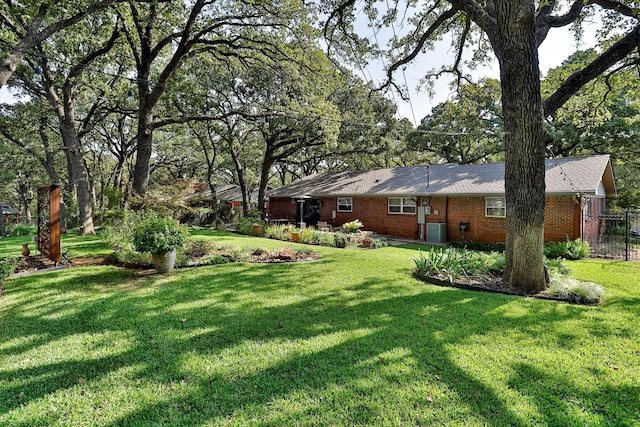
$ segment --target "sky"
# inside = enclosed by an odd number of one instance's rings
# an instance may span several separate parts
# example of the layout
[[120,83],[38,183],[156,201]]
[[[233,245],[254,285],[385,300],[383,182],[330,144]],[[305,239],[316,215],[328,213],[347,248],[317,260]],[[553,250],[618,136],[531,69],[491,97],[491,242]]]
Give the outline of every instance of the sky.
[[[410,102],[403,101],[399,95],[388,95],[396,104],[398,108],[398,118],[406,117],[415,125],[419,124],[421,119],[430,113],[434,106],[445,101],[452,94],[449,85],[450,80],[442,77],[436,84],[433,97],[429,96],[426,92],[418,90],[419,81],[424,75],[426,71],[452,62],[455,53],[451,50],[449,42],[440,42],[433,51],[420,54],[412,63],[408,64],[404,74],[398,70],[394,76],[398,83],[403,84],[406,75],[406,83],[410,90]],[[593,45],[595,38],[595,25],[585,28],[584,44],[577,46],[574,38],[567,28],[551,29],[547,38],[539,48],[539,55],[540,69],[543,76],[551,69],[560,66],[562,62],[578,49],[584,49]],[[354,70],[359,76],[379,86],[385,80],[384,61],[371,62],[365,69]],[[384,48],[387,42],[383,38],[383,31],[377,33],[377,42],[374,37],[373,30],[364,23],[355,25],[361,37],[368,37],[372,43],[378,42]],[[488,66],[476,69],[471,75],[476,79],[486,77],[499,78],[499,70],[497,60]],[[0,89],[0,103],[15,102],[14,96],[5,87]]]
[[[451,41],[443,41],[437,45],[433,51],[422,53],[410,64],[408,64],[404,74],[400,71],[396,71],[394,79],[399,83],[403,83],[406,74],[407,86],[411,89],[410,96],[410,102],[406,102],[398,95],[391,97],[398,107],[399,117],[406,117],[416,126],[420,123],[421,119],[430,113],[433,107],[447,100],[451,93],[450,83],[451,77],[439,79],[435,86],[432,98],[424,91],[415,90],[428,70],[451,64],[455,57],[455,53],[451,48]],[[595,35],[597,28],[597,23],[584,23],[584,34],[579,46],[569,28],[552,28],[547,37],[539,48],[539,60],[540,70],[543,77],[551,69],[558,67],[572,54],[579,50],[583,50],[595,45]],[[475,80],[485,77],[499,79],[499,66],[496,59],[490,65],[476,69],[471,74]],[[378,87],[385,80],[384,64],[380,61],[368,65],[366,72]],[[371,28],[360,25],[358,34],[362,37],[368,37],[372,43],[378,42],[382,47],[386,47],[386,43],[381,37],[379,32],[376,41]],[[365,77],[359,72],[360,77]]]

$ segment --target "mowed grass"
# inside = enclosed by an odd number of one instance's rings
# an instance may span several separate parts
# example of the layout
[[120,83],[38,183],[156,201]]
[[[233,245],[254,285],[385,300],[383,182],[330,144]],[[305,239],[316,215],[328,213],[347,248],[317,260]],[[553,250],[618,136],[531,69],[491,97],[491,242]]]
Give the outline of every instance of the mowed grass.
[[[323,257],[318,261],[294,264],[233,264],[177,270],[170,277],[107,266],[80,267],[39,275],[9,279],[0,304],[0,425],[17,426],[145,426],[150,425],[375,426],[446,425],[531,426],[640,425],[640,264],[604,261],[571,262],[574,277],[600,282],[608,289],[604,304],[594,307],[437,287],[420,282],[411,276],[416,246],[366,250],[350,250],[316,247]],[[244,246],[275,248],[286,243],[217,232],[195,232],[199,237]],[[68,241],[82,248],[82,238],[70,237]]]

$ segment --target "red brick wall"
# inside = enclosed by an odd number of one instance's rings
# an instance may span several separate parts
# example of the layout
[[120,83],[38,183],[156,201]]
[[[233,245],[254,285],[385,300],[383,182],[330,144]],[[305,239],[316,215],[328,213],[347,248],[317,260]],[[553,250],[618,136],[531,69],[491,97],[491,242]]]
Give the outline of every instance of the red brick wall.
[[[463,240],[487,243],[506,242],[506,218],[485,217],[485,197],[429,197],[423,201],[431,207],[431,213],[426,216],[426,223],[437,223],[448,222],[447,233],[448,240]],[[420,238],[420,230],[417,220],[417,215],[401,214],[388,214],[387,209],[387,197],[353,197],[353,213],[337,212],[337,200],[333,198],[320,199],[320,219],[336,227],[355,219],[360,219],[364,225],[363,230],[371,230],[378,233],[414,239]],[[560,241],[580,237],[580,205],[575,203],[571,197],[548,197],[545,212],[545,241]],[[295,206],[290,199],[279,199],[271,198],[269,213],[275,218],[290,218],[293,223]],[[459,222],[469,222],[470,226],[463,239],[459,227]],[[418,197],[418,204],[423,203],[422,199]],[[332,219],[332,211],[335,211],[335,219]]]
[[604,221],[597,217],[603,213],[601,209],[602,203],[599,198],[591,197],[593,198],[587,198],[582,200],[585,212],[587,212],[587,203],[589,207],[590,216],[585,214],[584,219],[583,232],[585,236],[596,236],[602,234],[604,231]]

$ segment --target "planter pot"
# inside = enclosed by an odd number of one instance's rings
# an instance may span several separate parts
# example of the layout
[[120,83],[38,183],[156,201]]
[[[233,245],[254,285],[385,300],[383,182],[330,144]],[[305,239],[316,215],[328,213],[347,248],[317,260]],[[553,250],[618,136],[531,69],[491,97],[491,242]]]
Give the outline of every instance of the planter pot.
[[301,238],[299,233],[297,232],[292,232],[291,235],[291,241],[294,242],[299,243],[301,242]]
[[23,245],[22,243],[22,256],[26,258],[27,257],[30,255],[30,251],[28,247],[28,243],[24,243]]
[[176,259],[176,251],[174,248],[171,252],[152,254],[152,260],[155,267],[158,273],[165,274],[169,273],[174,267]]
[[253,225],[253,233],[256,235],[262,235],[262,226],[260,225]]
[[362,245],[365,249],[366,248],[370,247],[372,242],[370,241],[372,240],[364,240],[362,241]]

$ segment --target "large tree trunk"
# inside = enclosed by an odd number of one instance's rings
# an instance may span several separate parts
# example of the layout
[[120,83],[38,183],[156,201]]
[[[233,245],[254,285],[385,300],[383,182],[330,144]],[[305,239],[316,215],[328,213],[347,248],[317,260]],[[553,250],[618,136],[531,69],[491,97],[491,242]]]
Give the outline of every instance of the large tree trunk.
[[153,134],[153,106],[141,98],[139,113],[137,136],[137,153],[133,176],[133,191],[139,195],[143,195],[147,193],[150,171],[150,161],[152,152]]
[[248,212],[248,195],[246,178],[244,168],[241,160],[237,152],[233,146],[233,138],[229,136],[228,146],[229,144],[229,149],[236,171],[238,181],[241,191],[243,200],[243,204],[242,209],[243,216],[246,216]]
[[544,127],[540,85],[540,76],[534,24],[535,1],[496,0],[497,33],[492,41],[500,66],[505,135],[505,184],[507,211],[506,268],[504,280],[528,293],[535,293],[544,289],[546,285],[543,256],[545,190],[545,172],[544,155],[546,144],[551,140]]
[[61,122],[61,131],[66,149],[65,152],[68,158],[69,171],[70,181],[74,183],[78,201],[80,225],[80,233],[83,235],[91,235],[95,234],[92,213],[92,196],[87,174],[85,170],[79,138],[75,129],[70,123]]

